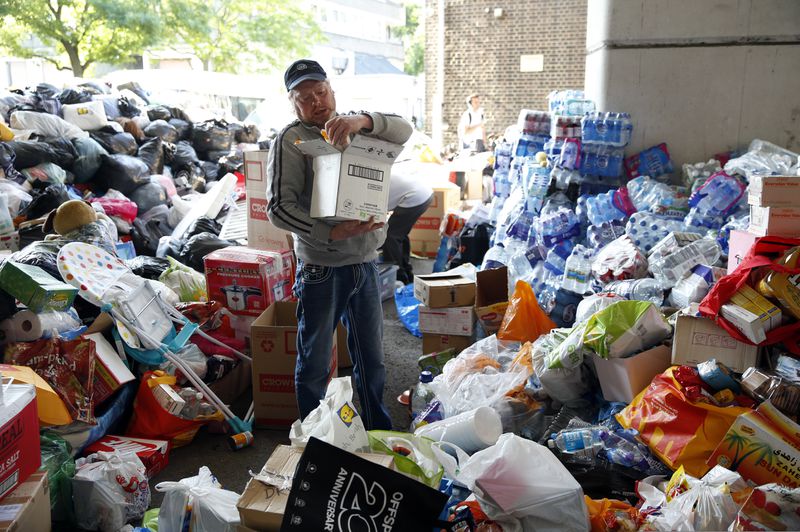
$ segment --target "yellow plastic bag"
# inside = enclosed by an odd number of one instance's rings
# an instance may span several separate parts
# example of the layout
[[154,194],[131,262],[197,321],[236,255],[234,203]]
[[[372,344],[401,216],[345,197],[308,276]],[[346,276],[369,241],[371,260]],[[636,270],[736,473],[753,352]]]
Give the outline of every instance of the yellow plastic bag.
[[557,326],[542,310],[530,285],[522,280],[516,282],[515,289],[497,335],[498,339],[524,342],[528,341],[533,342],[540,336],[547,333]]
[[708,471],[707,459],[720,442],[739,415],[750,411],[750,409],[736,406],[720,407],[701,402],[692,402],[684,395],[682,386],[673,376],[674,366],[654,378],[650,385],[636,396],[632,402],[616,416],[622,426],[638,430],[640,439],[666,464],[674,470],[682,465],[689,475],[700,478]]

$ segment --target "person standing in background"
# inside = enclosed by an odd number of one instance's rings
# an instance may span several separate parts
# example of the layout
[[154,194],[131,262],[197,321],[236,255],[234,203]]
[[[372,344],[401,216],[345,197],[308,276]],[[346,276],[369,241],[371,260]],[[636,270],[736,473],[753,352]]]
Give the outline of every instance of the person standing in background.
[[458,125],[458,134],[461,151],[465,151],[482,152],[486,151],[487,142],[485,124],[485,114],[484,109],[480,107],[480,96],[477,94],[472,94],[466,100],[467,108],[462,115]]
[[413,282],[413,270],[410,260],[410,245],[409,234],[417,220],[424,214],[433,199],[433,190],[426,180],[411,168],[405,168],[401,165],[396,164],[392,171],[389,192],[389,208],[392,212],[387,224],[386,239],[382,248],[383,260],[384,264],[394,264],[398,266],[397,279],[405,285]]

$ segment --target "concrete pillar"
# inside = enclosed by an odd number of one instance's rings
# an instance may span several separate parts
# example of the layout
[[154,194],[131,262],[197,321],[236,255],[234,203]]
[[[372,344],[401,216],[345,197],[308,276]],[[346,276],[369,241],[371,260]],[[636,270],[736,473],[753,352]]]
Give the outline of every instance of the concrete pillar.
[[632,142],[625,152],[630,154],[666,141],[675,165],[705,160],[715,153],[732,149],[745,148],[752,139],[761,138],[800,153],[800,0],[589,0],[587,18],[587,48],[585,90],[602,111],[623,111],[631,113],[634,125]]

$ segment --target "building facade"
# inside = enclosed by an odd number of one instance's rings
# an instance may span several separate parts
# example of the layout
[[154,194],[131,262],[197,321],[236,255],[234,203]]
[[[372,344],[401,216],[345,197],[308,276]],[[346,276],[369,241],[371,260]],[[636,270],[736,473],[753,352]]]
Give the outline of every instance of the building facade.
[[[436,139],[434,122],[437,117],[433,107],[441,101],[442,139],[444,144],[457,143],[456,128],[461,115],[466,108],[465,99],[471,93],[481,94],[487,121],[487,132],[490,136],[502,134],[506,127],[516,122],[520,109],[546,109],[548,93],[555,89],[583,88],[586,56],[587,0],[531,0],[523,1],[493,0],[425,0],[425,37],[426,45],[425,68],[426,103],[426,131]],[[439,49],[442,38],[438,15],[442,6],[444,11],[443,28],[444,62],[439,64]],[[437,99],[437,89],[443,92]]]

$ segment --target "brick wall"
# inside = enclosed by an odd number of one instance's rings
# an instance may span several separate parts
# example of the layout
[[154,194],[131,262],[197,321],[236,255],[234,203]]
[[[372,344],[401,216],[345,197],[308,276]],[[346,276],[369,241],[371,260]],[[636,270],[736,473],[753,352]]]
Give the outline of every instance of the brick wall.
[[[480,93],[486,114],[488,135],[498,135],[516,121],[521,108],[547,110],[547,94],[553,90],[584,87],[587,0],[445,0],[444,121],[447,127],[444,132],[444,144],[457,143],[456,129],[460,116],[466,108],[465,99],[470,93]],[[431,108],[437,81],[437,0],[425,0],[425,25],[426,131],[431,134]],[[543,72],[520,72],[520,56],[526,54],[544,54]],[[503,17],[495,18],[492,11],[499,6],[503,9]]]

